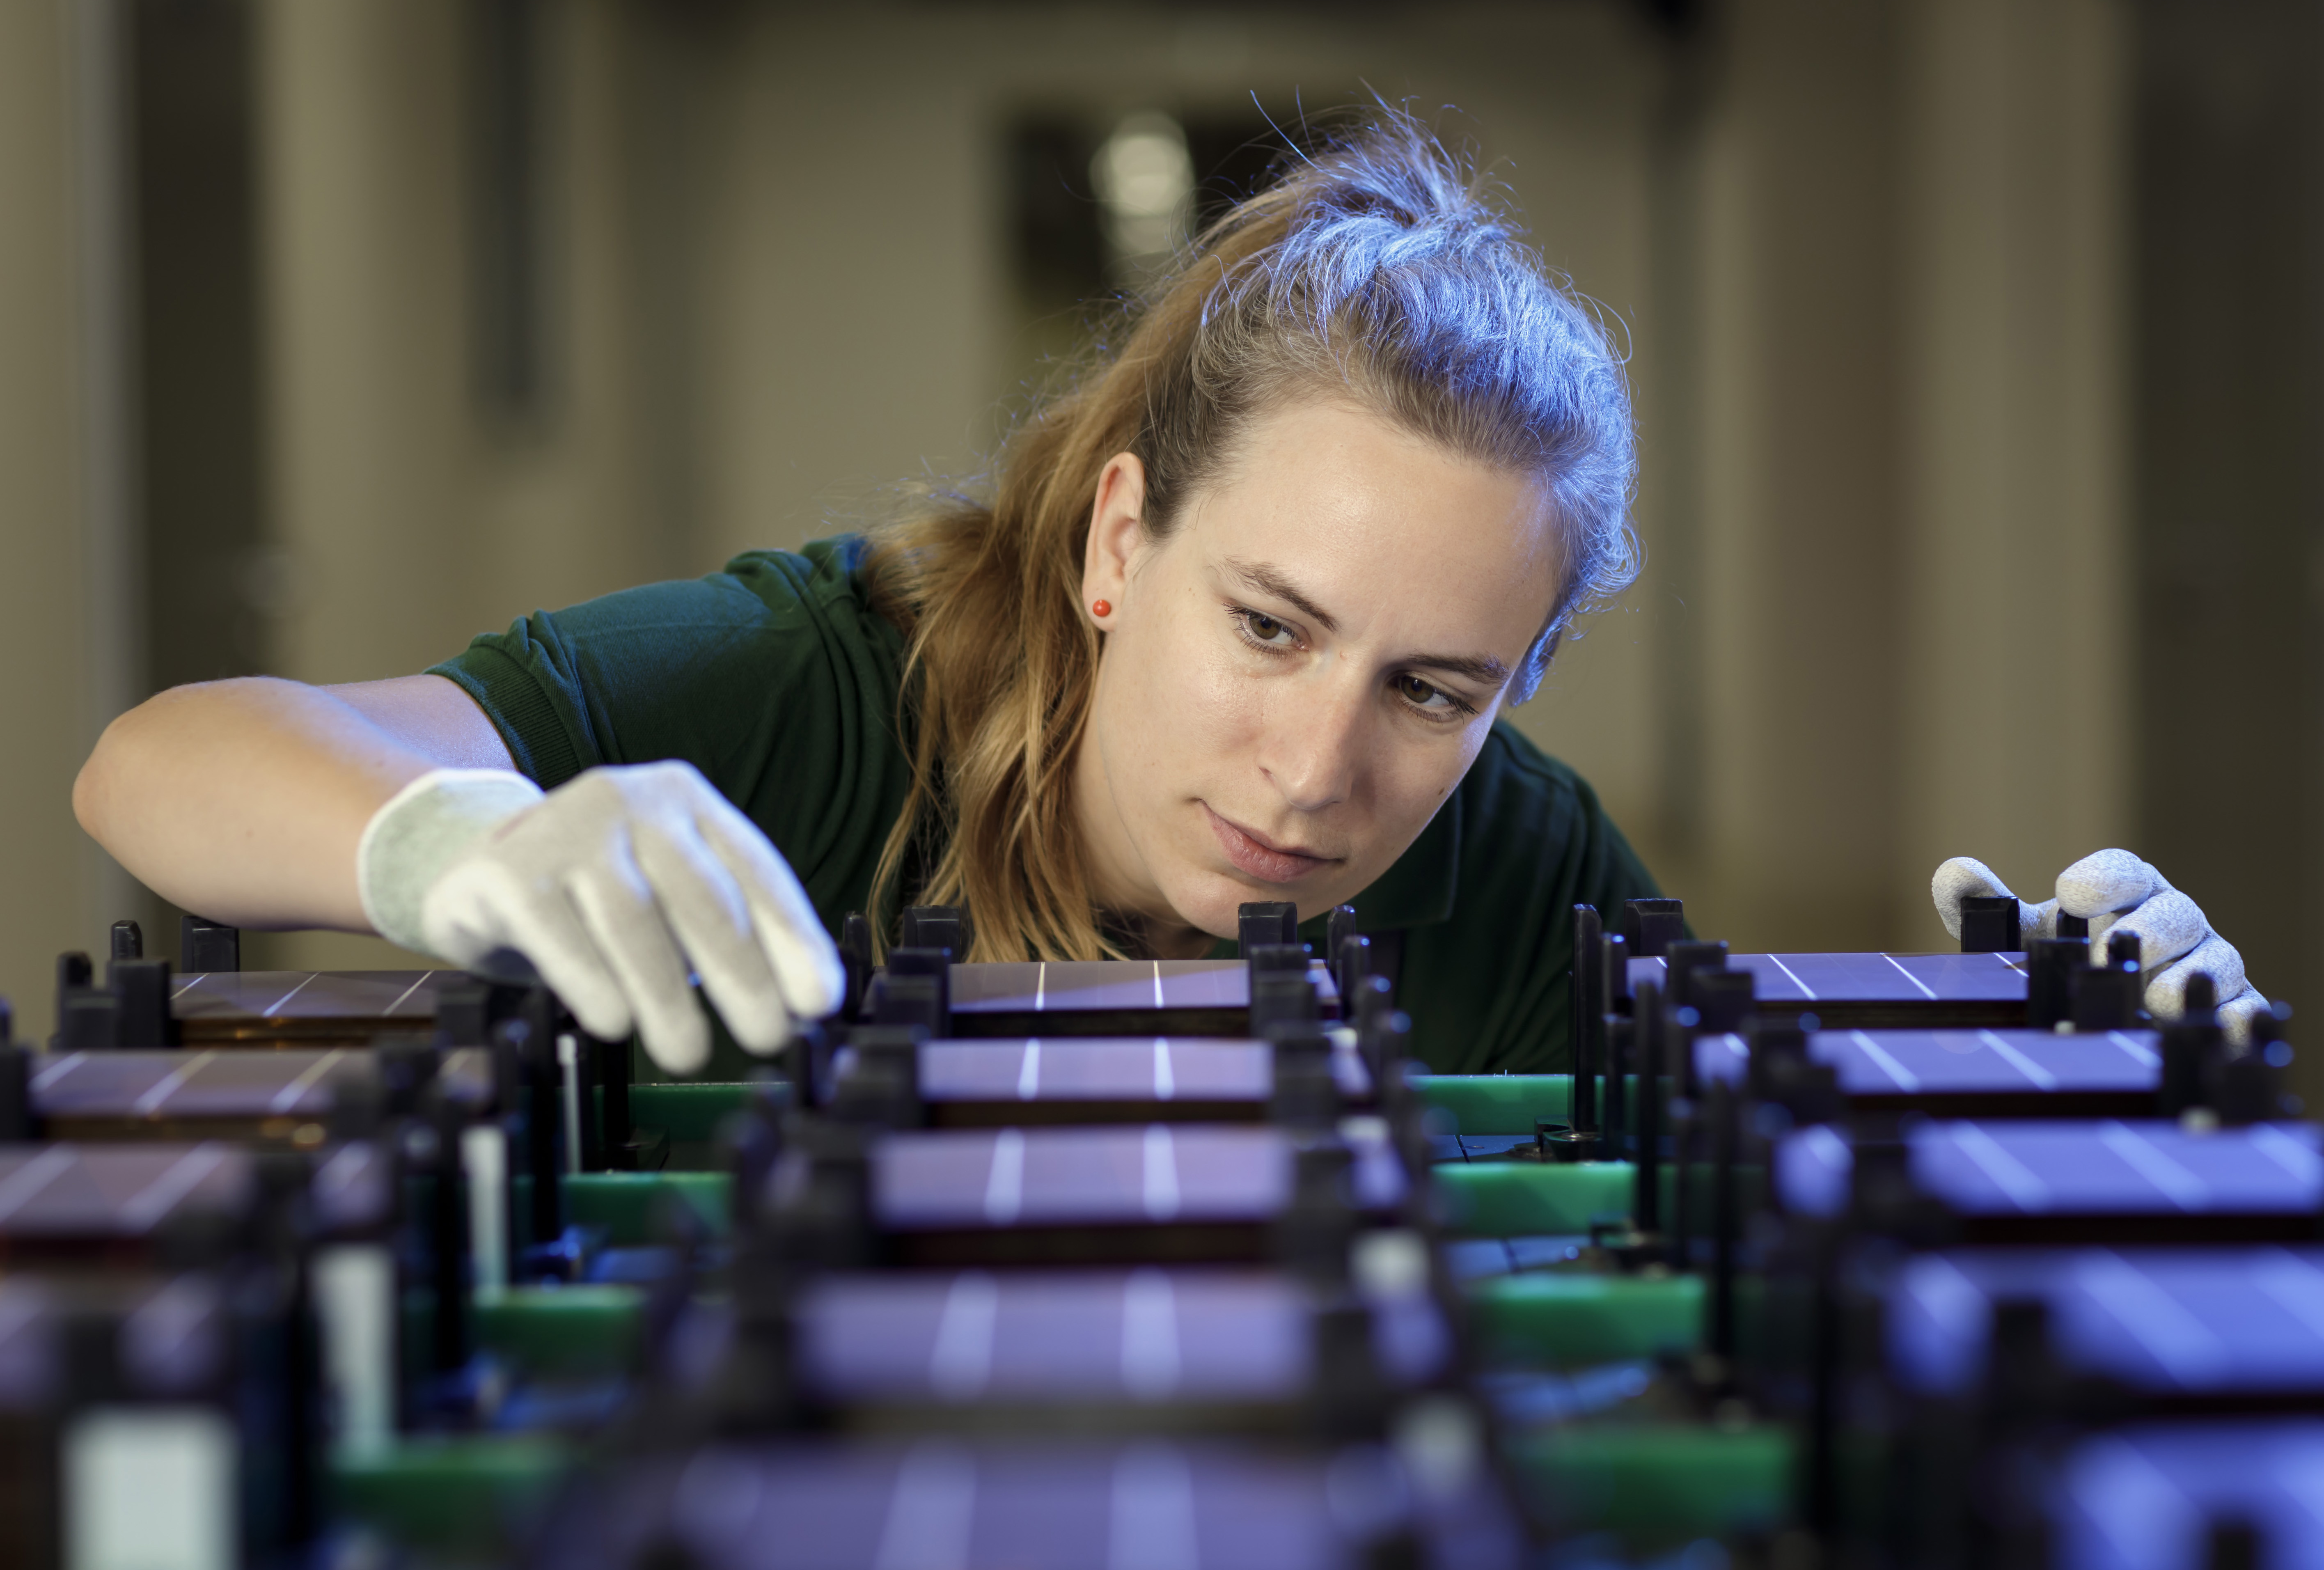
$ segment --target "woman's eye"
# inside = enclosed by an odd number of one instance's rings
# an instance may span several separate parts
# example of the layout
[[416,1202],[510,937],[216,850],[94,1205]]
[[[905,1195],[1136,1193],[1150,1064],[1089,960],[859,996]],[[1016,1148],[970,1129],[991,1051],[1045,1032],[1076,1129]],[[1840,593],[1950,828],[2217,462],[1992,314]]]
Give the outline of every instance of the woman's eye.
[[1245,627],[1253,639],[1261,643],[1281,646],[1293,641],[1289,627],[1277,620],[1260,613],[1244,611],[1241,615]]
[[1394,679],[1394,684],[1400,696],[1416,707],[1443,711],[1448,711],[1456,706],[1451,697],[1425,680],[1409,674],[1402,674]]

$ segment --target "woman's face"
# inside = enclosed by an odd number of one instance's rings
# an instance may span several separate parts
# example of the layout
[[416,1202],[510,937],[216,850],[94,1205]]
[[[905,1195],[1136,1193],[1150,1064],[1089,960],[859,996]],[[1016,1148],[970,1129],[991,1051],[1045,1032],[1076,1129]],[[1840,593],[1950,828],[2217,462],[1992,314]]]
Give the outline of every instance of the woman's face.
[[1083,605],[1110,605],[1090,726],[1075,762],[1076,808],[1103,905],[1145,918],[1162,950],[1199,946],[1192,931],[1231,937],[1241,901],[1296,900],[1303,919],[1354,897],[1406,850],[1465,774],[1557,593],[1563,568],[1545,493],[1535,480],[1461,458],[1375,416],[1333,403],[1296,404],[1254,422],[1227,473],[1187,501],[1176,530],[1157,542],[1142,531],[1143,466],[1123,454],[1101,476],[1085,564]]

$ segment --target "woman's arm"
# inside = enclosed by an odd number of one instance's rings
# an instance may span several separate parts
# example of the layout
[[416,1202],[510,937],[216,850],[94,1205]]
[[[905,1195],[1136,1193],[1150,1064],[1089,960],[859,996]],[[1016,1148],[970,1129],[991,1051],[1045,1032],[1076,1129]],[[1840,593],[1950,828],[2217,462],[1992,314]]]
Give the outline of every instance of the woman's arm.
[[372,815],[410,780],[438,766],[514,770],[511,754],[493,724],[459,686],[441,677],[422,675],[325,688],[263,677],[173,688],[123,716],[108,727],[76,781],[73,805],[81,826],[141,882],[179,905],[217,920],[255,928],[322,927],[358,932],[371,931],[356,886],[356,846]]

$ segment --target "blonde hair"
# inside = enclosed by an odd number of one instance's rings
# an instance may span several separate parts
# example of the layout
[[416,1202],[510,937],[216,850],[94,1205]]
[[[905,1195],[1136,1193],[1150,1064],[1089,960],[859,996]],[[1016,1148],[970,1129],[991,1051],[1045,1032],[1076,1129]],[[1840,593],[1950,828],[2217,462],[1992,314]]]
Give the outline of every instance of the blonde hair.
[[1078,605],[1084,547],[1099,473],[1117,453],[1135,454],[1145,466],[1144,531],[1166,538],[1189,494],[1217,476],[1253,418],[1300,397],[1338,397],[1485,464],[1540,476],[1553,499],[1567,565],[1563,591],[1512,683],[1512,702],[1530,697],[1572,618],[1619,593],[1636,576],[1638,552],[1627,516],[1636,464],[1628,392],[1620,365],[1593,314],[1545,272],[1492,199],[1480,172],[1406,114],[1377,108],[1207,227],[1140,297],[1125,301],[1068,375],[1029,408],[1002,445],[984,496],[938,491],[872,529],[866,571],[877,607],[908,636],[899,725],[912,760],[912,787],[877,867],[874,905],[886,911],[903,883],[916,902],[967,906],[974,960],[1124,957],[1124,939],[1093,906],[1071,798],[1071,766],[1090,711],[1101,642]]

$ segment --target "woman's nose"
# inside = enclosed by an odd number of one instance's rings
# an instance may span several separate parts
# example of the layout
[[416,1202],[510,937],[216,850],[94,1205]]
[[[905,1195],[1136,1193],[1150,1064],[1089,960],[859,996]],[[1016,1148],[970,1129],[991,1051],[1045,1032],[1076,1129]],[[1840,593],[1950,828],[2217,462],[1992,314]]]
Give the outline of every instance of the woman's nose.
[[1329,689],[1310,688],[1296,695],[1296,700],[1271,706],[1260,765],[1291,808],[1303,812],[1319,811],[1349,799],[1360,763],[1368,707],[1360,692],[1343,690],[1336,683]]

